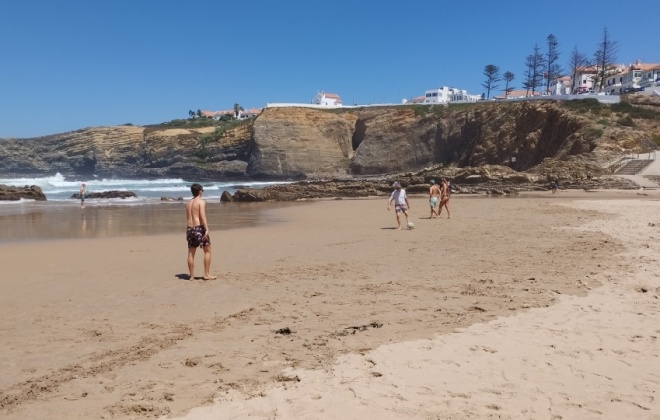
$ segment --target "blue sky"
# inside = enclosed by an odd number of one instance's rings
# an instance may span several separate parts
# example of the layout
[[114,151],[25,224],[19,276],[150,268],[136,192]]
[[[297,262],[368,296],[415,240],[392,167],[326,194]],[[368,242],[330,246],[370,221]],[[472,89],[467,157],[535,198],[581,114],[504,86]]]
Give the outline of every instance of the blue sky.
[[188,110],[230,110],[236,102],[247,108],[264,106],[268,102],[309,102],[318,90],[340,94],[345,104],[392,103],[423,94],[424,90],[446,85],[482,94],[483,66],[493,64],[516,75],[515,86],[521,86],[525,59],[536,43],[544,49],[547,36],[554,33],[559,42],[561,64],[567,67],[570,51],[576,46],[591,57],[606,27],[619,46],[618,62],[660,63],[658,0],[639,0],[627,6],[625,2],[609,0],[591,2],[512,0],[332,0],[263,0],[241,1],[199,0],[1,0],[0,5],[0,138],[41,136],[95,126],[158,123],[188,116]]

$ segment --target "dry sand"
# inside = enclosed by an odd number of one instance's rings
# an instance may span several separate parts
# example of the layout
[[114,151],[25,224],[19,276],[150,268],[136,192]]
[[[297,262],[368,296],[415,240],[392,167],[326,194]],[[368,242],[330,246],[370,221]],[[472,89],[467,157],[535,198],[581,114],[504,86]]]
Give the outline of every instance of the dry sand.
[[385,199],[324,201],[272,211],[286,222],[228,231],[214,231],[211,221],[216,282],[186,281],[184,234],[44,241],[0,244],[3,292],[0,296],[0,417],[10,419],[132,418],[155,417],[202,419],[340,418],[344,419],[587,418],[660,418],[660,301],[660,201],[658,192],[567,192],[492,199],[456,197],[452,202],[452,219],[429,220],[426,199],[412,199],[413,231],[395,231],[393,213],[385,210]]

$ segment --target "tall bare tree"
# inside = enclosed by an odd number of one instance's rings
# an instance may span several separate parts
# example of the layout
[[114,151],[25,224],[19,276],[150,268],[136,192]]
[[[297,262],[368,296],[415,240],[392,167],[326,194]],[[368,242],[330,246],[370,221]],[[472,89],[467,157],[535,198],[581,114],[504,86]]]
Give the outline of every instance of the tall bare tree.
[[618,41],[612,40],[606,27],[605,26],[601,40],[595,53],[594,54],[594,61],[597,68],[597,73],[598,91],[602,91],[609,68],[614,64],[617,58],[618,46]]
[[489,98],[491,90],[495,90],[500,86],[496,83],[501,80],[500,74],[500,70],[498,66],[491,64],[484,66],[483,74],[487,79],[481,84],[487,91],[487,98]]
[[592,64],[587,56],[583,53],[579,51],[577,46],[575,46],[571,53],[569,61],[569,66],[571,74],[571,93],[574,93],[576,89],[576,81],[578,73],[581,69],[591,66]]
[[553,34],[549,34],[547,38],[547,43],[548,49],[545,57],[546,63],[545,71],[546,81],[546,92],[549,92],[550,83],[555,80],[562,76],[563,69],[559,63],[559,57],[560,53],[558,49],[558,42],[556,38]]
[[538,87],[542,86],[543,80],[543,71],[545,64],[545,59],[539,48],[538,44],[534,44],[533,53],[527,56],[525,63],[526,68],[525,73],[525,81],[523,84],[529,96],[530,89],[532,97]]
[[508,71],[503,74],[503,79],[505,82],[505,87],[504,91],[505,93],[505,97],[508,97],[508,94],[515,89],[515,87],[509,84],[515,79],[515,75],[512,72]]

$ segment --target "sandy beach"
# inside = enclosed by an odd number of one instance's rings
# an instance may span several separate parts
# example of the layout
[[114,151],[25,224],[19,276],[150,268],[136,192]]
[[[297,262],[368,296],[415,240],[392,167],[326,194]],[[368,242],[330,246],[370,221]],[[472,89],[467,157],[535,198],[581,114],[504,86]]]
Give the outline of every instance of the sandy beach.
[[[1,283],[0,306],[0,417],[8,419],[44,418],[329,419],[531,419],[660,419],[660,212],[660,191],[545,192],[508,198],[456,197],[451,200],[452,219],[430,220],[426,198],[412,197],[413,230],[396,231],[393,212],[386,211],[386,199],[332,200],[260,208],[273,223],[249,223],[237,229],[220,229],[230,206],[209,205],[215,281],[186,281],[186,246],[183,233],[172,233],[172,223],[149,230],[133,227],[136,209],[113,210],[115,229],[89,237],[42,234],[0,242]],[[201,251],[197,259],[197,275],[202,275]]]

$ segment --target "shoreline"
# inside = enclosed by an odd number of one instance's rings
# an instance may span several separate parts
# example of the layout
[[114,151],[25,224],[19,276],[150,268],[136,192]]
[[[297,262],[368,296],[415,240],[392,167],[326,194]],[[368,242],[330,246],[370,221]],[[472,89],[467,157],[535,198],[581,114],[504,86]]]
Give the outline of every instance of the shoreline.
[[[213,272],[220,275],[218,282],[182,281],[177,276],[186,272],[183,234],[100,238],[88,241],[41,241],[3,246],[0,262],[5,268],[0,299],[0,330],[5,338],[0,345],[3,373],[0,379],[0,413],[7,418],[124,418],[195,415],[190,409],[201,406],[242,417],[278,413],[288,419],[310,416],[292,400],[331,416],[332,410],[364,407],[379,418],[399,417],[401,406],[409,418],[426,418],[430,415],[502,414],[512,416],[538,404],[490,394],[502,407],[494,412],[479,389],[465,389],[461,397],[458,384],[483,384],[501,377],[479,355],[503,359],[512,389],[528,386],[514,362],[523,355],[486,339],[472,345],[477,351],[453,346],[447,356],[421,354],[412,347],[416,341],[461,335],[468,329],[486,337],[496,324],[528,320],[501,337],[516,343],[541,324],[531,322],[541,310],[550,321],[565,299],[587,299],[614,279],[644,275],[648,293],[633,292],[632,300],[654,299],[657,268],[649,265],[658,251],[656,241],[644,253],[645,274],[630,256],[629,246],[639,240],[619,233],[655,234],[639,230],[641,211],[655,208],[658,196],[617,195],[604,199],[556,199],[562,194],[507,200],[452,200],[452,219],[429,220],[425,196],[411,197],[414,231],[394,231],[394,214],[385,210],[386,198],[320,201],[271,210],[281,223],[217,232],[212,221]],[[555,352],[541,352],[553,366],[562,361],[568,344],[591,347],[592,335],[629,328],[633,313],[619,311],[616,300],[598,306],[601,316],[611,310],[619,321],[614,325],[588,324]],[[400,345],[411,358],[407,366],[422,366],[446,378],[447,384],[428,383],[430,394],[391,360],[381,358],[388,345]],[[641,331],[642,338],[624,342],[605,338],[598,344],[608,355],[631,363],[630,357],[658,354],[649,331]],[[589,418],[590,411],[558,403],[552,412],[567,416],[576,412]],[[483,376],[443,364],[462,355],[468,358],[458,364],[474,366]],[[334,391],[331,375],[340,379],[351,370],[358,375]],[[642,400],[650,394],[641,388],[632,392],[644,406],[657,407],[658,403]],[[429,404],[427,413],[418,410],[433,400],[456,407],[450,412]],[[645,326],[653,326],[660,314],[645,309]],[[552,369],[541,364],[525,367],[527,373]],[[394,383],[405,400],[399,399],[383,382]],[[553,381],[571,381],[567,367]],[[625,370],[624,364],[599,363],[597,373],[613,365]],[[625,345],[634,346],[634,352],[613,353]],[[384,402],[368,388],[393,397]],[[567,336],[568,329],[559,322],[553,327]],[[346,387],[354,381],[355,397]],[[371,359],[377,368],[364,369]],[[396,360],[408,360],[396,351]],[[338,405],[336,394],[347,402]]]
[[[0,246],[18,241],[30,241],[70,239],[81,239],[171,234],[185,231],[185,224],[181,219],[185,201],[157,201],[135,205],[124,201],[120,202],[96,201],[81,208],[78,201],[68,202],[25,202],[13,205],[0,205],[0,224],[6,227],[0,233]],[[351,197],[308,199],[293,201],[274,201],[247,203],[241,202],[225,203],[216,198],[207,201],[207,210],[211,229],[220,231],[267,225],[271,223],[279,223],[282,219],[275,216],[273,210],[327,201],[378,200],[386,201],[388,196],[371,196],[367,197]],[[625,198],[660,197],[660,190],[616,190],[604,189],[587,191],[579,190],[563,190],[558,193],[530,191],[504,195],[486,194],[454,194],[451,200],[506,199],[547,199],[558,200],[589,199],[607,200]],[[413,199],[425,199],[425,194],[408,194]]]

